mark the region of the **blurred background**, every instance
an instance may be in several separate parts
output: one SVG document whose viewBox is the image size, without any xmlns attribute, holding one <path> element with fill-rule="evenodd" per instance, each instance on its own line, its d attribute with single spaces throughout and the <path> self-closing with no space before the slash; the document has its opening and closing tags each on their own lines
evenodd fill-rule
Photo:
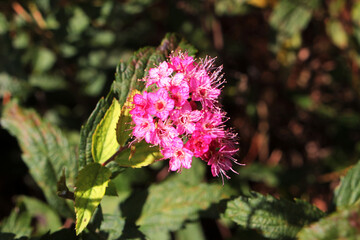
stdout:
<svg viewBox="0 0 360 240">
<path fill-rule="evenodd" d="M 60 127 L 74 145 L 78 145 L 80 128 L 92 111 L 100 97 L 106 95 L 113 80 L 116 66 L 121 59 L 125 61 L 139 48 L 147 46 L 158 46 L 167 32 L 179 33 L 198 50 L 198 57 L 209 55 L 217 58 L 216 62 L 224 67 L 226 83 L 223 89 L 221 101 L 230 118 L 226 123 L 238 133 L 240 149 L 238 161 L 247 165 L 233 167 L 240 175 L 230 174 L 232 178 L 224 183 L 240 191 L 252 190 L 292 199 L 296 197 L 309 201 L 324 211 L 330 210 L 333 191 L 342 175 L 360 158 L 360 74 L 360 2 L 348 0 L 210 0 L 206 1 L 176 0 L 95 0 L 89 1 L 37 0 L 33 1 L 0 1 L 0 98 L 18 98 L 22 106 L 33 108 L 48 121 Z M 21 153 L 17 141 L 5 129 L 0 129 L 1 153 L 0 182 L 0 221 L 9 214 L 14 205 L 16 196 L 23 195 L 44 199 L 41 191 L 33 180 L 21 158 Z M 130 180 L 130 186 L 144 184 L 149 179 L 156 182 L 162 169 L 143 169 L 146 178 L 142 180 Z"/>
</svg>

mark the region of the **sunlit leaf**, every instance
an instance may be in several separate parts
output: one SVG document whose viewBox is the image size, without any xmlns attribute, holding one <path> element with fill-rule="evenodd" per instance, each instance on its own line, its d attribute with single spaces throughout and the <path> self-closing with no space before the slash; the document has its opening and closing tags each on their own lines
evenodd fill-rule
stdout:
<svg viewBox="0 0 360 240">
<path fill-rule="evenodd" d="M 118 155 L 116 156 L 115 161 L 118 164 L 122 167 L 140 168 L 148 165 L 159 159 L 163 158 L 162 154 L 160 152 L 158 147 L 154 147 L 144 141 L 141 142 L 136 144 L 135 144 L 123 151 Z"/>
<path fill-rule="evenodd" d="M 328 34 L 331 38 L 333 42 L 336 46 L 340 48 L 344 48 L 348 46 L 348 36 L 341 22 L 336 20 L 331 20 L 327 22 L 326 23 L 326 29 Z"/>
<path fill-rule="evenodd" d="M 76 181 L 75 200 L 76 226 L 76 235 L 80 234 L 85 228 L 88 224 L 95 210 L 103 197 L 111 175 L 111 171 L 105 167 L 102 166 L 98 163 L 91 163 L 83 168 L 79 173 Z"/>
<path fill-rule="evenodd" d="M 112 104 L 106 112 L 103 118 L 97 126 L 93 135 L 92 140 L 92 150 L 93 158 L 95 162 L 103 163 L 107 160 L 116 152 L 119 147 L 117 140 L 116 133 L 116 128 L 120 115 L 121 109 L 120 105 L 116 99 L 113 99 Z"/>
</svg>

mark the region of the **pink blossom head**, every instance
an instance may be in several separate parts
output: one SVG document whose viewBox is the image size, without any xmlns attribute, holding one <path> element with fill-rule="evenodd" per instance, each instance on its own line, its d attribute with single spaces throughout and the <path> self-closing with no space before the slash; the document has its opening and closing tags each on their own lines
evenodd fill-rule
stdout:
<svg viewBox="0 0 360 240">
<path fill-rule="evenodd" d="M 148 92 L 135 95 L 132 102 L 134 107 L 130 112 L 134 122 L 133 135 L 138 141 L 143 139 L 150 144 L 159 145 L 160 151 L 169 161 L 169 171 L 179 171 L 183 168 L 190 168 L 193 156 L 200 158 L 211 166 L 211 171 L 213 176 L 221 175 L 227 177 L 226 172 L 232 170 L 232 164 L 237 163 L 234 156 L 237 151 L 234 134 L 227 130 L 224 123 L 225 113 L 220 107 L 218 101 L 221 91 L 221 86 L 223 82 L 221 73 L 222 67 L 214 67 L 215 60 L 211 58 L 206 58 L 198 63 L 186 53 L 179 53 L 171 55 L 168 61 L 161 62 L 158 67 L 151 68 L 147 77 L 143 78 L 147 87 L 151 86 Z"/>
<path fill-rule="evenodd" d="M 145 116 L 147 117 L 142 117 L 134 116 L 132 117 L 135 124 L 135 126 L 133 129 L 133 135 L 139 140 L 146 139 L 144 140 L 148 143 L 152 143 L 152 136 L 154 132 L 155 128 L 155 126 L 153 118 L 149 115 Z"/>
<path fill-rule="evenodd" d="M 149 113 L 154 115 L 162 120 L 164 120 L 169 116 L 169 112 L 174 109 L 174 100 L 172 100 L 169 96 L 168 92 L 165 89 L 161 88 L 154 92 L 148 94 L 148 98 L 150 102 L 148 111 Z"/>
<path fill-rule="evenodd" d="M 187 169 L 191 167 L 192 158 L 193 154 L 190 150 L 185 147 L 181 139 L 179 138 L 174 138 L 171 144 L 162 149 L 161 153 L 163 154 L 165 158 L 170 158 L 169 167 L 170 165 L 169 170 L 174 171 L 181 171 L 181 167 L 187 168 Z"/>
</svg>

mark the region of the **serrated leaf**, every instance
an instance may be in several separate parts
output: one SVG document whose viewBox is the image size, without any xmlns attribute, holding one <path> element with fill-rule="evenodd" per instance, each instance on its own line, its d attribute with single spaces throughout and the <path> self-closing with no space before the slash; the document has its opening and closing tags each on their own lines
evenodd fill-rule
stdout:
<svg viewBox="0 0 360 240">
<path fill-rule="evenodd" d="M 79 173 L 76 181 L 75 200 L 76 226 L 76 235 L 80 234 L 85 228 L 89 222 L 96 208 L 105 194 L 105 191 L 111 176 L 111 171 L 98 163 L 91 163 L 83 168 Z"/>
<path fill-rule="evenodd" d="M 48 202 L 53 208 L 57 210 L 60 215 L 66 217 L 73 217 L 72 202 L 62 199 L 57 196 L 57 181 L 61 174 L 63 169 L 71 169 L 67 180 L 73 187 L 75 175 L 77 174 L 77 162 L 72 149 L 68 141 L 64 136 L 59 129 L 42 120 L 33 110 L 22 109 L 16 102 L 11 102 L 5 105 L 1 121 L 2 126 L 9 131 L 12 135 L 16 137 L 22 150 L 22 158 L 28 167 L 33 178 L 43 191 Z"/>
<path fill-rule="evenodd" d="M 133 107 L 133 98 L 135 94 L 140 93 L 138 90 L 133 90 L 122 107 L 120 115 L 119 120 L 117 123 L 116 132 L 117 138 L 117 142 L 121 145 L 119 146 L 124 146 L 130 137 L 131 133 L 131 124 L 132 120 L 131 116 L 130 111 Z"/>
<path fill-rule="evenodd" d="M 310 240 L 314 239 L 318 240 L 339 239 L 360 239 L 360 233 L 359 229 L 360 223 L 360 208 L 359 204 L 354 205 L 336 212 L 307 227 L 303 228 L 297 235 L 297 239 L 302 240 Z"/>
<path fill-rule="evenodd" d="M 334 201 L 338 209 L 339 208 L 343 208 L 354 204 L 359 201 L 360 197 L 360 160 L 353 168 L 349 170 L 345 177 L 341 179 L 340 185 L 335 189 L 334 196 Z"/>
<path fill-rule="evenodd" d="M 255 229 L 261 231 L 264 236 L 273 239 L 294 238 L 303 226 L 315 221 L 322 217 L 324 213 L 310 204 L 306 202 L 298 200 L 294 202 L 291 202 L 283 199 L 279 200 L 269 195 L 268 196 L 264 196 L 258 193 L 251 193 L 254 195 L 250 197 L 245 197 L 241 196 L 233 200 L 228 202 L 226 211 L 225 212 L 225 217 L 232 220 L 244 228 Z"/>
<path fill-rule="evenodd" d="M 120 105 L 116 99 L 113 99 L 112 104 L 106 112 L 103 118 L 97 126 L 93 135 L 92 140 L 92 153 L 94 161 L 99 163 L 103 163 L 107 160 L 116 152 L 119 147 L 119 145 L 116 139 L 116 128 L 120 115 L 121 109 Z"/>
<path fill-rule="evenodd" d="M 94 162 L 92 155 L 92 137 L 95 130 L 97 126 L 103 118 L 106 112 L 110 106 L 114 97 L 112 90 L 111 90 L 106 98 L 101 98 L 98 102 L 95 108 L 89 117 L 87 121 L 81 128 L 80 134 L 79 157 L 79 168 L 83 167 L 88 164 Z"/>
<path fill-rule="evenodd" d="M 128 219 L 136 220 L 137 217 L 136 212 L 130 209 L 136 209 L 133 205 L 140 204 L 146 200 L 145 204 L 143 205 L 140 217 L 136 221 L 136 225 L 140 226 L 139 230 L 147 235 L 148 239 L 158 239 L 154 237 L 156 236 L 167 234 L 170 231 L 175 231 L 181 228 L 181 227 L 186 220 L 194 220 L 198 218 L 199 211 L 206 210 L 209 208 L 212 203 L 216 203 L 225 198 L 229 197 L 222 186 L 213 184 L 200 184 L 193 186 L 178 181 L 172 180 L 156 185 L 152 185 L 148 190 L 148 194 L 141 192 L 130 197 L 122 206 L 123 215 Z"/>
<path fill-rule="evenodd" d="M 149 145 L 149 144 L 144 141 L 139 142 L 141 143 L 137 143 L 126 149 L 116 156 L 115 161 L 119 166 L 124 167 L 138 168 L 146 166 L 151 164 L 157 160 L 163 158 L 162 154 L 160 152 L 158 147 L 154 147 Z"/>
</svg>

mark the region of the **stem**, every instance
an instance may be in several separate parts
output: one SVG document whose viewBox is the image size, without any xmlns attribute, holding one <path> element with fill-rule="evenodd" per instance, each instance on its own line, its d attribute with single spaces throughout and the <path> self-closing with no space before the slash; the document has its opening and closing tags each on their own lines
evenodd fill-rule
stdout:
<svg viewBox="0 0 360 240">
<path fill-rule="evenodd" d="M 75 200 L 74 193 L 68 190 L 61 192 L 57 192 L 57 195 L 62 198 L 67 199 L 73 200 L 73 201 Z"/>
<path fill-rule="evenodd" d="M 121 147 L 107 160 L 103 163 L 102 162 L 102 166 L 106 166 L 109 163 L 113 161 L 116 157 L 118 155 L 123 151 L 129 147 L 130 143 L 127 144 Z"/>
</svg>

